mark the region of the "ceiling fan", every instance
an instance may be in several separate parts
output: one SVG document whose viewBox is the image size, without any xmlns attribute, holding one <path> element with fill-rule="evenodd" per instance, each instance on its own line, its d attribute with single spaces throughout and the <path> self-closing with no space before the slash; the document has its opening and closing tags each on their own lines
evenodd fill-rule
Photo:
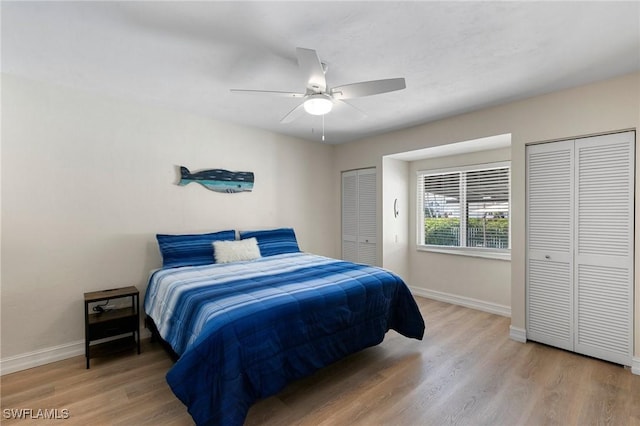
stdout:
<svg viewBox="0 0 640 426">
<path fill-rule="evenodd" d="M 306 79 L 306 89 L 304 93 L 260 90 L 230 89 L 235 93 L 260 94 L 291 98 L 300 98 L 304 101 L 288 113 L 279 121 L 283 123 L 288 123 L 300 117 L 305 112 L 314 115 L 324 115 L 330 112 L 336 103 L 344 103 L 358 112 L 362 116 L 366 116 L 363 112 L 347 102 L 345 100 L 404 89 L 406 86 L 404 78 L 385 79 L 354 83 L 331 88 L 327 86 L 325 75 L 327 71 L 327 65 L 321 62 L 315 50 L 303 48 L 296 48 L 298 63 L 299 68 Z"/>
</svg>

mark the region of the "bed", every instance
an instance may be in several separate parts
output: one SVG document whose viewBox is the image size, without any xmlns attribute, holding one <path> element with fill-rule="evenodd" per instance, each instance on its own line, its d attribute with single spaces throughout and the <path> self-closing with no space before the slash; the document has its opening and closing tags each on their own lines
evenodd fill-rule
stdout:
<svg viewBox="0 0 640 426">
<path fill-rule="evenodd" d="M 271 237 L 282 230 L 269 230 L 266 238 L 251 237 L 254 233 L 240 233 L 241 239 L 255 240 L 258 254 L 234 256 L 226 262 L 165 267 L 151 274 L 145 298 L 145 312 L 159 335 L 176 354 L 177 360 L 167 374 L 167 381 L 175 395 L 186 405 L 197 425 L 242 425 L 251 405 L 259 399 L 276 394 L 292 381 L 306 376 L 350 354 L 382 342 L 387 331 L 392 329 L 409 338 L 422 339 L 425 325 L 416 303 L 404 282 L 395 274 L 384 269 L 301 252 L 296 244 Z M 214 251 L 222 252 L 218 243 L 213 243 Z M 294 231 L 283 229 L 289 234 Z"/>
</svg>

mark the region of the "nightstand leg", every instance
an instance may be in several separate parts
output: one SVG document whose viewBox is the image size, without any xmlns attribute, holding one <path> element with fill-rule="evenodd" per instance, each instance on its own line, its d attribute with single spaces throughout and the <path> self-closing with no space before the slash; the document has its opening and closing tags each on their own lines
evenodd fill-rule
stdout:
<svg viewBox="0 0 640 426">
<path fill-rule="evenodd" d="M 139 294 L 135 296 L 136 300 L 136 310 L 137 316 L 136 314 L 137 320 L 137 348 L 138 356 L 141 352 L 140 347 L 140 327 L 139 302 Z"/>
<path fill-rule="evenodd" d="M 88 304 L 86 301 L 84 305 L 85 311 L 85 351 L 86 365 L 86 369 L 90 368 L 89 338 L 88 319 Z"/>
</svg>

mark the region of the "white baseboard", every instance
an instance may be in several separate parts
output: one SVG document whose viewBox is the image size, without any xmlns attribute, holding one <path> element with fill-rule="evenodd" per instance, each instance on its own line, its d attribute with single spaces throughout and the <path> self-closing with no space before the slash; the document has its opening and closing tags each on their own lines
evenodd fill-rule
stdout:
<svg viewBox="0 0 640 426">
<path fill-rule="evenodd" d="M 84 355 L 85 347 L 85 340 L 78 341 L 42 349 L 5 358 L 0 360 L 0 376 L 58 361 L 81 355 Z M 150 332 L 146 329 L 140 329 L 141 338 L 147 338 L 151 336 Z"/>
<path fill-rule="evenodd" d="M 0 375 L 4 375 L 61 360 L 84 354 L 84 340 L 74 342 L 26 353 L 5 358 L 0 361 Z"/>
<path fill-rule="evenodd" d="M 512 324 L 510 327 L 509 336 L 512 340 L 523 343 L 526 343 L 527 339 L 526 338 L 526 330 L 518 327 L 514 327 Z"/>
<path fill-rule="evenodd" d="M 432 290 L 414 287 L 410 287 L 411 292 L 416 295 L 440 301 L 462 306 L 507 317 L 511 317 L 511 310 L 510 306 L 502 305 L 494 303 L 448 293 Z"/>
<path fill-rule="evenodd" d="M 633 357 L 632 361 L 631 372 L 635 375 L 640 375 L 640 357 Z"/>
</svg>

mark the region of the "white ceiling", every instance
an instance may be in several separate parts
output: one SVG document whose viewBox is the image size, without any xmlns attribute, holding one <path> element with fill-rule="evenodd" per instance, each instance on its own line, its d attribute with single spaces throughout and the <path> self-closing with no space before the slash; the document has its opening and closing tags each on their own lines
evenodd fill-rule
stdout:
<svg viewBox="0 0 640 426">
<path fill-rule="evenodd" d="M 300 101 L 293 99 L 264 97 L 229 93 L 231 88 L 304 91 L 305 80 L 297 70 L 295 47 L 313 48 L 328 65 L 327 79 L 329 87 L 375 79 L 405 77 L 407 89 L 350 101 L 369 117 L 358 120 L 338 108 L 325 116 L 326 143 L 345 142 L 539 94 L 555 91 L 640 70 L 640 2 L 209 2 L 2 2 L 2 72 L 104 94 L 196 113 L 205 116 L 316 141 L 321 140 L 322 118 L 307 115 L 293 123 L 282 124 L 278 121 Z"/>
</svg>

